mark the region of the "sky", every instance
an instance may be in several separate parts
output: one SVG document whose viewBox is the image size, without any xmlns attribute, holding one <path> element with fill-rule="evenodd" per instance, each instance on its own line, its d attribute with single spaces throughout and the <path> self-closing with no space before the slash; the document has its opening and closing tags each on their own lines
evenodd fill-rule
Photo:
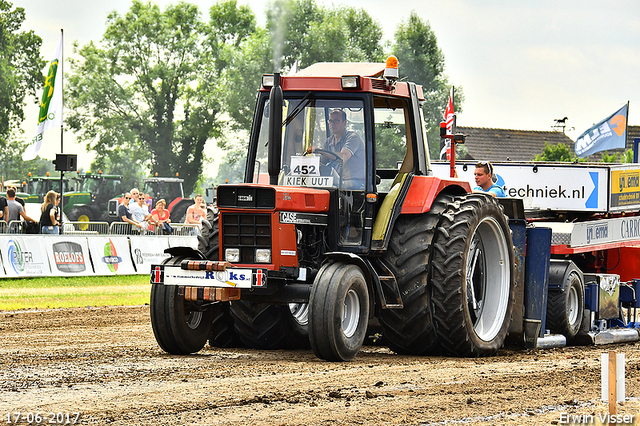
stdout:
<svg viewBox="0 0 640 426">
<path fill-rule="evenodd" d="M 343 2 L 316 0 L 319 5 L 348 6 L 365 9 L 383 28 L 385 40 L 392 41 L 395 29 L 414 11 L 431 25 L 445 58 L 445 72 L 451 85 L 462 88 L 465 98 L 461 111 L 457 111 L 458 126 L 549 131 L 558 119 L 567 117 L 566 134 L 574 140 L 595 123 L 607 117 L 629 102 L 629 125 L 640 125 L 640 2 L 636 0 L 609 1 L 605 0 L 484 0 L 402 0 L 393 2 L 377 0 L 351 0 Z M 43 39 L 42 54 L 47 61 L 53 56 L 61 28 L 65 35 L 65 56 L 72 55 L 72 42 L 77 41 L 81 46 L 92 40 L 99 43 L 103 35 L 108 14 L 115 10 L 124 15 L 130 7 L 131 0 L 112 0 L 105 2 L 89 2 L 85 0 L 13 0 L 14 6 L 25 8 L 26 19 L 21 30 L 32 30 Z M 73 132 L 65 131 L 64 153 L 77 153 L 79 166 L 87 168 L 92 157 L 81 144 L 76 144 Z M 60 150 L 60 132 L 50 130 L 45 132 L 41 157 L 53 159 Z M 35 134 L 38 106 L 30 101 L 26 105 L 25 135 Z M 264 17 L 267 0 L 238 0 L 238 4 L 247 5 L 253 10 L 261 26 L 265 26 Z M 199 6 L 205 20 L 213 0 L 190 0 Z M 221 158 L 214 143 L 210 141 L 205 149 L 208 156 Z M 217 167 L 215 163 L 205 168 L 205 172 L 213 176 Z M 176 1 L 155 0 L 162 8 Z"/>
</svg>

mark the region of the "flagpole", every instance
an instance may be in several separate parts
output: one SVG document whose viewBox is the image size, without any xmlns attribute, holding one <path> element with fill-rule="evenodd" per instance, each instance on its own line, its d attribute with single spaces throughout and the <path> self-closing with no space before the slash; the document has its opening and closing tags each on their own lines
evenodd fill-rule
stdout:
<svg viewBox="0 0 640 426">
<path fill-rule="evenodd" d="M 62 76 L 61 74 L 62 104 L 62 109 L 61 113 L 62 115 L 62 119 L 60 124 L 61 130 L 61 153 L 64 153 L 63 144 L 63 119 L 64 113 L 63 115 L 64 107 L 64 42 L 63 29 L 61 29 L 61 39 L 63 40 L 62 45 L 62 50 L 61 48 L 62 56 L 61 54 L 62 59 L 61 68 Z"/>
<path fill-rule="evenodd" d="M 63 29 L 61 29 L 61 38 L 62 42 L 61 53 L 61 62 L 60 66 L 61 70 L 61 88 L 62 104 L 60 114 L 61 114 L 60 129 L 60 133 L 61 153 L 64 153 L 63 137 L 64 133 L 63 117 L 64 117 L 63 110 L 64 112 L 64 42 Z M 60 209 L 59 232 L 61 234 L 63 234 L 63 224 L 64 194 L 64 171 L 60 171 Z"/>
</svg>

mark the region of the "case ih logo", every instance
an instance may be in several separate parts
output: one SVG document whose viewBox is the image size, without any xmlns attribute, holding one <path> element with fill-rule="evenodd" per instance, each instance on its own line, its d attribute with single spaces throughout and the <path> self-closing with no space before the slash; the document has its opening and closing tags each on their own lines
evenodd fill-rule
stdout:
<svg viewBox="0 0 640 426">
<path fill-rule="evenodd" d="M 253 199 L 252 195 L 238 195 L 238 201 L 246 202 L 250 202 L 254 200 Z"/>
<path fill-rule="evenodd" d="M 155 266 L 155 267 L 152 272 L 151 277 L 151 283 L 154 284 L 158 284 L 163 282 L 164 276 L 163 278 L 163 273 L 164 271 L 162 266 Z"/>
<path fill-rule="evenodd" d="M 72 242 L 59 242 L 53 244 L 52 249 L 53 247 L 54 260 L 59 271 L 73 273 L 82 272 L 86 270 L 86 267 L 82 248 L 79 244 Z"/>
</svg>

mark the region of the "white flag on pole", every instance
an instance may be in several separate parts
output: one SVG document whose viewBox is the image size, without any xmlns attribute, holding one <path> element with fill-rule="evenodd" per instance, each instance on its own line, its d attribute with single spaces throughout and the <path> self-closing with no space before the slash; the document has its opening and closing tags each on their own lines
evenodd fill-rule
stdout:
<svg viewBox="0 0 640 426">
<path fill-rule="evenodd" d="M 27 161 L 36 158 L 40 150 L 44 131 L 53 127 L 62 125 L 63 113 L 62 72 L 62 55 L 63 37 L 61 32 L 54 59 L 49 64 L 47 76 L 45 82 L 40 108 L 37 131 L 31 142 L 27 147 L 22 155 L 22 160 Z"/>
</svg>

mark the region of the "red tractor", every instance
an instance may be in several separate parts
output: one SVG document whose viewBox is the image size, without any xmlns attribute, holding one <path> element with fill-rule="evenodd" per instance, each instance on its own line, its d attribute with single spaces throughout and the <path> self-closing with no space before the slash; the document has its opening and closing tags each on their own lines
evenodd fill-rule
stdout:
<svg viewBox="0 0 640 426">
<path fill-rule="evenodd" d="M 351 360 L 360 350 L 370 324 L 378 322 L 388 347 L 400 354 L 447 353 L 460 356 L 494 355 L 502 346 L 509 327 L 515 291 L 514 252 L 509 223 L 497 198 L 471 192 L 469 182 L 432 175 L 422 110 L 425 97 L 422 86 L 397 80 L 397 61 L 392 57 L 386 64 L 318 63 L 290 77 L 265 75 L 258 96 L 248 153 L 244 184 L 218 186 L 217 195 L 219 218 L 209 217 L 214 227 L 207 234 L 209 245 L 203 252 L 185 247 L 169 248 L 170 260 L 152 269 L 151 318 L 156 340 L 165 351 L 176 354 L 197 352 L 208 342 L 215 347 L 239 344 L 260 348 L 310 346 L 319 358 L 335 361 Z M 337 134 L 335 127 L 344 126 L 348 155 L 327 143 Z"/>
</svg>

